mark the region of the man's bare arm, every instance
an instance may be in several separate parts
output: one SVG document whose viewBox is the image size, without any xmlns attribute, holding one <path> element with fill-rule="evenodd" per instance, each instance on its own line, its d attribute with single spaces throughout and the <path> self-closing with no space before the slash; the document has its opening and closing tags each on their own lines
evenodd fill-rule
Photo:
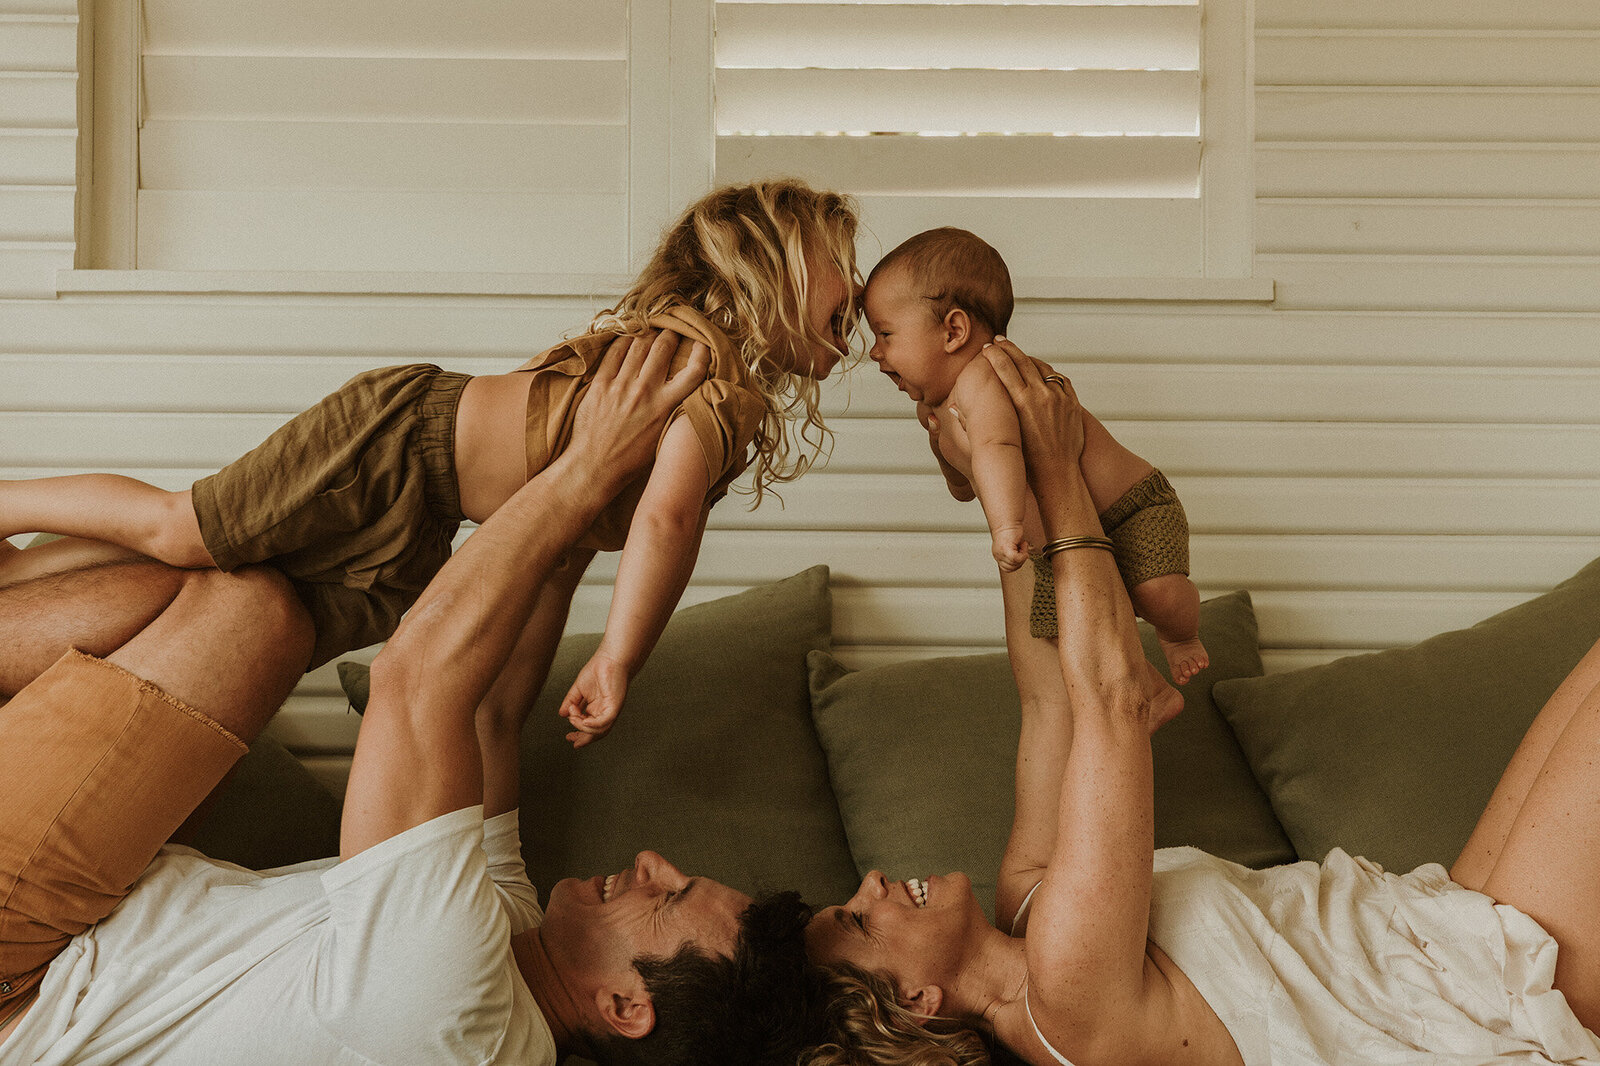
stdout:
<svg viewBox="0 0 1600 1066">
<path fill-rule="evenodd" d="M 678 339 L 670 335 L 615 344 L 597 374 L 579 411 L 569 448 L 490 517 L 446 564 L 419 599 L 373 664 L 371 694 L 353 762 L 341 833 L 341 856 L 347 858 L 427 820 L 483 801 L 483 772 L 475 725 L 475 710 L 504 666 L 557 562 L 619 490 L 649 463 L 666 416 L 702 381 L 709 359 L 699 347 L 687 366 L 669 379 L 666 373 Z"/>
</svg>

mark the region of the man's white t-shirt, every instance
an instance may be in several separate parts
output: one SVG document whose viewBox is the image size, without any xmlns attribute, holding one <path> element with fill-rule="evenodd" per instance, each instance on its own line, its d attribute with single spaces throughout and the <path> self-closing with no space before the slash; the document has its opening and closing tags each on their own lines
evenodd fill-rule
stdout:
<svg viewBox="0 0 1600 1066">
<path fill-rule="evenodd" d="M 484 821 L 481 806 L 449 813 L 399 834 L 342 863 L 330 859 L 261 873 L 209 859 L 187 848 L 164 848 L 121 904 L 101 923 L 75 938 L 47 970 L 39 999 L 0 1049 L 0 1064 L 271 1064 L 555 1064 L 557 1054 L 551 1033 L 513 961 L 509 939 L 543 921 L 522 860 L 515 812 Z"/>
</svg>

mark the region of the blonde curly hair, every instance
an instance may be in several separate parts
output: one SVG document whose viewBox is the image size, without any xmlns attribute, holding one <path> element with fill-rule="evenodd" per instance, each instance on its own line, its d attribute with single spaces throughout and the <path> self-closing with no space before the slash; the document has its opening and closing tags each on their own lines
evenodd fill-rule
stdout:
<svg viewBox="0 0 1600 1066">
<path fill-rule="evenodd" d="M 916 1014 L 899 1005 L 892 982 L 888 977 L 841 962 L 822 967 L 825 992 L 823 1023 L 826 1041 L 807 1050 L 799 1058 L 799 1066 L 990 1066 L 991 1052 L 980 1034 L 959 1021 Z"/>
<path fill-rule="evenodd" d="M 806 314 L 814 273 L 834 269 L 845 279 L 849 295 L 839 329 L 850 357 L 849 341 L 856 333 L 859 313 L 854 295 L 861 288 L 854 243 L 859 221 L 854 199 L 841 193 L 814 190 L 798 179 L 776 179 L 716 189 L 689 207 L 666 233 L 650 261 L 616 306 L 597 315 L 593 328 L 642 333 L 649 318 L 675 305 L 688 305 L 727 333 L 751 375 L 751 385 L 766 399 L 767 413 L 755 436 L 753 508 L 772 484 L 792 481 L 808 470 L 832 439 L 820 416 L 818 382 L 793 370 L 806 352 L 836 343 L 812 327 Z"/>
</svg>

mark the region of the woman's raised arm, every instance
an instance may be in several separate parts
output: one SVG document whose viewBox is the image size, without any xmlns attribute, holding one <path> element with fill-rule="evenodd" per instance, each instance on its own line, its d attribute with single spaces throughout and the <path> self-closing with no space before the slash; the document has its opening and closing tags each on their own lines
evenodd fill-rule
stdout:
<svg viewBox="0 0 1600 1066">
<path fill-rule="evenodd" d="M 1044 376 L 1035 361 L 1001 339 L 985 351 L 1017 407 L 1030 484 L 1038 501 L 1056 583 L 1060 668 L 1072 713 L 1072 733 L 1057 800 L 1057 839 L 1032 908 L 1026 946 L 1031 1010 L 1038 1024 L 1066 1054 L 1092 1060 L 1103 1054 L 1114 1060 L 1132 1051 L 1151 1001 L 1150 982 L 1157 977 L 1146 956 L 1153 850 L 1153 797 L 1146 670 L 1131 606 L 1079 467 L 1083 436 L 1082 414 L 1069 382 L 1057 375 Z"/>
</svg>

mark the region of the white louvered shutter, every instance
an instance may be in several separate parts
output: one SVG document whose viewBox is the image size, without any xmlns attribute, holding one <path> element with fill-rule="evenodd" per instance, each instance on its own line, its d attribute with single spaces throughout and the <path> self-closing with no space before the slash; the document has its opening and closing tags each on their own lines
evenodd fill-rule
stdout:
<svg viewBox="0 0 1600 1066">
<path fill-rule="evenodd" d="M 716 161 L 718 181 L 746 180 L 760 175 L 793 174 L 859 195 L 868 225 L 885 250 L 915 231 L 945 223 L 973 229 L 1003 251 L 1015 276 L 1197 277 L 1204 273 L 1204 223 L 1201 201 L 1201 11 L 1198 0 L 1123 3 L 1082 0 L 834 3 L 805 0 L 719 0 L 716 5 Z"/>
<path fill-rule="evenodd" d="M 628 267 L 628 0 L 480 0 L 458 5 L 426 0 L 279 0 L 264 5 L 235 0 L 144 0 L 135 265 L 144 270 L 619 272 Z"/>
</svg>

